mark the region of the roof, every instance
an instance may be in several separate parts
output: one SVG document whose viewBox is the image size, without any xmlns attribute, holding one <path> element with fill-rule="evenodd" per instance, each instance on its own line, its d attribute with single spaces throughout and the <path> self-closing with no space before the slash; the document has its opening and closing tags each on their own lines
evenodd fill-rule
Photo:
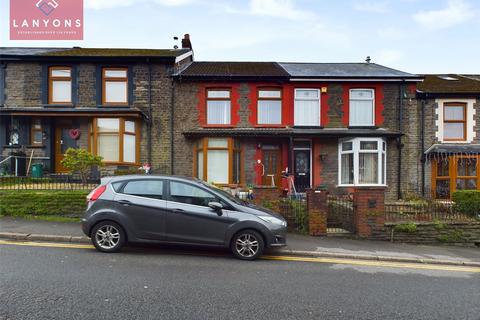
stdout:
<svg viewBox="0 0 480 320">
<path fill-rule="evenodd" d="M 383 129 L 360 129 L 338 128 L 314 128 L 310 129 L 304 128 L 237 128 L 229 129 L 208 128 L 206 129 L 196 129 L 184 132 L 183 134 L 188 137 L 222 136 L 242 136 L 247 137 L 258 136 L 292 137 L 296 136 L 300 137 L 310 136 L 333 137 L 331 138 L 346 137 L 350 137 L 354 136 L 359 137 L 397 137 L 402 135 L 401 133 Z"/>
<path fill-rule="evenodd" d="M 480 76 L 471 75 L 447 74 L 429 74 L 424 76 L 424 82 L 417 84 L 417 90 L 424 93 L 442 94 L 480 94 Z"/>
<path fill-rule="evenodd" d="M 40 48 L 18 47 L 0 47 L 0 56 L 19 57 L 17 58 L 28 57 L 109 57 L 143 57 L 166 58 L 174 58 L 184 54 L 190 51 L 190 49 L 133 49 L 111 48 L 83 48 L 79 47 L 67 48 Z"/>
<path fill-rule="evenodd" d="M 386 78 L 409 79 L 421 79 L 421 77 L 417 75 L 404 72 L 373 63 L 279 63 L 293 78 Z"/>
<path fill-rule="evenodd" d="M 176 75 L 181 77 L 200 78 L 234 78 L 265 77 L 274 77 L 286 78 L 290 75 L 275 62 L 193 62 Z"/>
<path fill-rule="evenodd" d="M 437 154 L 443 154 L 447 155 L 456 154 L 462 154 L 467 155 L 480 154 L 480 144 L 434 144 L 424 153 L 428 155 Z"/>
</svg>

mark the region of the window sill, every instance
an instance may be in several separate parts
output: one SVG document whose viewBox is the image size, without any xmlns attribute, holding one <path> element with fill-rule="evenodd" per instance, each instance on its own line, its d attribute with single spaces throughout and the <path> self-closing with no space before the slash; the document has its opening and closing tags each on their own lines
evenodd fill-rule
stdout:
<svg viewBox="0 0 480 320">
<path fill-rule="evenodd" d="M 357 185 L 351 184 L 340 184 L 336 186 L 340 188 L 363 188 L 361 187 L 369 188 L 376 187 L 380 188 L 384 188 L 389 187 L 385 184 L 361 184 Z"/>
<path fill-rule="evenodd" d="M 212 124 L 210 125 L 204 125 L 203 128 L 235 128 L 235 126 L 234 125 L 230 125 Z"/>
<path fill-rule="evenodd" d="M 126 104 L 127 105 L 123 104 L 115 105 L 108 104 L 108 105 L 103 104 L 101 105 L 97 105 L 98 108 L 123 108 L 127 109 L 131 107 L 130 105 Z"/>
<path fill-rule="evenodd" d="M 298 129 L 324 129 L 324 126 L 320 125 L 294 125 L 293 128 Z"/>
<path fill-rule="evenodd" d="M 363 126 L 357 125 L 359 126 L 354 125 L 350 125 L 349 124 L 348 129 L 378 129 L 379 127 L 374 125 L 370 126 L 366 125 L 368 126 L 362 125 Z"/>
<path fill-rule="evenodd" d="M 74 108 L 76 107 L 72 104 L 55 104 L 51 103 L 53 104 L 44 104 L 43 107 L 46 108 Z"/>
<path fill-rule="evenodd" d="M 47 147 L 44 145 L 27 145 L 24 147 L 32 149 L 42 149 Z"/>
<path fill-rule="evenodd" d="M 139 163 L 131 163 L 119 162 L 115 162 L 103 161 L 102 163 L 105 165 L 113 165 L 128 166 L 132 166 L 139 167 L 139 168 L 143 165 Z"/>
<path fill-rule="evenodd" d="M 286 126 L 282 124 L 258 124 L 254 125 L 254 128 L 286 128 Z"/>
</svg>

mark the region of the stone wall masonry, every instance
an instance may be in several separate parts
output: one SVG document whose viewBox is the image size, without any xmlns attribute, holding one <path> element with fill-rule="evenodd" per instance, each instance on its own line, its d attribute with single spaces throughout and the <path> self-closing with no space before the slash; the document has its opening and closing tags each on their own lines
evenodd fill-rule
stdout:
<svg viewBox="0 0 480 320">
<path fill-rule="evenodd" d="M 26 107 L 40 107 L 42 103 L 41 98 L 41 80 L 42 66 L 38 63 L 29 63 L 25 62 L 19 63 L 14 63 L 8 62 L 5 75 L 6 86 L 5 91 L 5 107 L 21 108 Z"/>
<path fill-rule="evenodd" d="M 385 188 L 364 187 L 362 188 L 356 188 L 354 194 L 354 199 L 353 197 L 355 211 L 354 216 L 354 221 L 356 233 L 360 237 L 369 238 L 378 230 L 383 228 L 385 221 Z"/>
<path fill-rule="evenodd" d="M 372 234 L 371 239 L 407 243 L 428 244 L 439 243 L 463 246 L 469 246 L 480 245 L 480 222 L 458 223 L 442 223 L 416 223 L 416 230 L 413 232 L 399 231 L 401 228 L 401 224 L 395 223 L 386 223 L 383 229 L 378 229 Z"/>
<path fill-rule="evenodd" d="M 314 190 L 307 190 L 307 208 L 309 216 L 308 223 L 309 221 L 309 234 L 312 236 L 325 236 L 327 233 L 327 219 L 328 215 L 327 198 L 328 193 L 326 191 Z"/>
</svg>

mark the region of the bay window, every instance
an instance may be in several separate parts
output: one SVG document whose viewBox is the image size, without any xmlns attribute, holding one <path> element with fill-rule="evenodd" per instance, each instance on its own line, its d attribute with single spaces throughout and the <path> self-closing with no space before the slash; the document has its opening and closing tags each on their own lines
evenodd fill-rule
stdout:
<svg viewBox="0 0 480 320">
<path fill-rule="evenodd" d="M 102 73 L 102 86 L 103 90 L 102 101 L 103 105 L 119 105 L 121 106 L 128 105 L 128 68 L 103 68 Z"/>
<path fill-rule="evenodd" d="M 49 85 L 48 104 L 72 104 L 72 69 L 69 67 L 50 67 L 48 77 L 49 81 Z"/>
<path fill-rule="evenodd" d="M 443 130 L 444 134 L 444 140 L 457 141 L 462 141 L 466 140 L 466 125 L 467 103 L 444 103 L 444 126 Z"/>
<path fill-rule="evenodd" d="M 229 138 L 206 138 L 198 141 L 195 147 L 195 165 L 194 170 L 196 173 L 196 177 L 207 182 L 218 184 L 236 184 L 240 183 L 241 171 L 241 149 L 238 142 Z"/>
<path fill-rule="evenodd" d="M 231 90 L 222 89 L 220 90 L 207 90 L 207 125 L 231 125 Z"/>
<path fill-rule="evenodd" d="M 438 199 L 449 199 L 452 193 L 459 190 L 480 190 L 479 160 L 479 156 L 475 155 L 469 156 L 453 156 L 439 157 L 438 159 L 434 159 L 432 165 L 432 192 L 434 197 Z"/>
<path fill-rule="evenodd" d="M 356 138 L 349 140 L 342 140 L 339 144 L 339 185 L 344 186 L 373 185 L 386 185 L 386 142 L 380 138 Z"/>
<path fill-rule="evenodd" d="M 374 89 L 350 89 L 349 112 L 349 126 L 374 126 L 375 122 L 374 117 L 375 112 Z"/>
<path fill-rule="evenodd" d="M 282 122 L 282 94 L 280 89 L 262 89 L 258 91 L 257 113 L 258 115 L 257 123 L 261 125 L 280 125 Z"/>
<path fill-rule="evenodd" d="M 139 138 L 137 124 L 134 120 L 119 118 L 98 118 L 93 121 L 91 133 L 91 144 L 94 154 L 102 157 L 104 162 L 117 163 L 129 163 L 134 164 L 138 163 L 138 154 Z"/>
<path fill-rule="evenodd" d="M 295 126 L 320 126 L 320 89 L 296 89 L 295 92 L 294 115 L 294 120 Z"/>
</svg>

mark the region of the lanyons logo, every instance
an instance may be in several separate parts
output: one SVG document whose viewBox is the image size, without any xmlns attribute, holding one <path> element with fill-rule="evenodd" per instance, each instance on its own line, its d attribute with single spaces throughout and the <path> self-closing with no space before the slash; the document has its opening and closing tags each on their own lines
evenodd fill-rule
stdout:
<svg viewBox="0 0 480 320">
<path fill-rule="evenodd" d="M 47 16 L 49 16 L 59 5 L 56 0 L 49 0 L 51 1 L 45 0 L 40 0 L 36 3 L 36 7 L 37 7 Z"/>
</svg>

